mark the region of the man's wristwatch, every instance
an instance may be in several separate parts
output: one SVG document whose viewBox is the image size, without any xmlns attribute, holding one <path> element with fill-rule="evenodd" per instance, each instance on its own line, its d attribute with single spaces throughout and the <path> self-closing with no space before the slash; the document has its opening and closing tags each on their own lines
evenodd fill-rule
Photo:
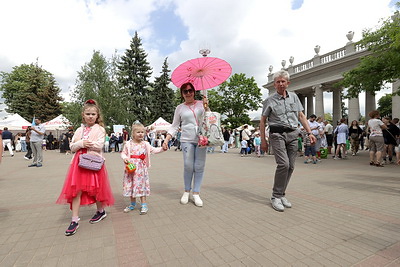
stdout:
<svg viewBox="0 0 400 267">
<path fill-rule="evenodd" d="M 309 136 L 313 134 L 312 133 L 306 133 L 308 137 Z"/>
</svg>

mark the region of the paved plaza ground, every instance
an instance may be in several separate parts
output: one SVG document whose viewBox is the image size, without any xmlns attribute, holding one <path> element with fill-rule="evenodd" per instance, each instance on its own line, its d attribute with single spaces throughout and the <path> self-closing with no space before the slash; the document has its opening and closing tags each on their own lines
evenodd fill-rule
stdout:
<svg viewBox="0 0 400 267">
<path fill-rule="evenodd" d="M 67 237 L 63 234 L 69 224 L 71 215 L 68 206 L 54 204 L 61 190 L 71 156 L 54 151 L 44 151 L 44 164 L 42 168 L 29 168 L 21 152 L 11 159 L 7 151 L 0 166 L 0 266 L 230 266 L 400 266 L 400 165 L 387 165 L 383 168 L 369 166 L 368 152 L 363 151 L 357 156 L 344 160 L 325 159 L 317 165 L 303 163 L 303 158 L 298 158 L 296 168 L 286 195 L 294 207 L 281 212 L 274 211 L 269 204 L 275 164 L 273 155 L 257 158 L 252 155 L 241 159 L 237 149 L 231 149 L 228 154 L 217 153 L 207 155 L 206 171 L 201 194 L 205 207 L 196 207 L 192 202 L 187 205 L 180 205 L 179 200 L 183 191 L 182 164 L 182 154 L 173 150 L 153 156 L 150 172 L 151 195 L 148 200 L 150 209 L 148 215 L 139 215 L 139 211 L 122 213 L 129 200 L 122 197 L 122 183 L 123 165 L 118 153 L 106 154 L 106 163 L 116 203 L 113 207 L 107 208 L 108 217 L 100 223 L 92 225 L 87 222 L 95 212 L 95 207 L 81 207 L 80 228 L 74 236 Z"/>
</svg>

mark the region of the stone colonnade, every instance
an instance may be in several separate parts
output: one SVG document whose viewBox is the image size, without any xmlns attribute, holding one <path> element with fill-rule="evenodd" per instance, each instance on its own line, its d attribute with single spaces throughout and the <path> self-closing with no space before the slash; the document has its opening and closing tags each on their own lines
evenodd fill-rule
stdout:
<svg viewBox="0 0 400 267">
<path fill-rule="evenodd" d="M 310 93 L 306 93 L 298 94 L 300 100 L 306 110 L 306 114 L 308 118 L 312 114 L 323 117 L 325 113 L 324 107 L 324 103 L 323 92 L 326 91 L 332 92 L 332 96 L 333 124 L 335 124 L 339 119 L 340 121 L 342 112 L 341 109 L 341 98 L 340 100 L 341 89 L 324 88 L 319 84 L 313 86 L 309 92 Z M 348 119 L 349 123 L 354 120 L 360 120 L 360 102 L 359 98 L 352 98 L 348 100 Z M 376 109 L 376 102 L 375 95 L 369 93 L 365 93 L 365 116 L 367 121 L 369 119 L 367 114 L 371 111 Z M 395 118 L 395 117 L 400 118 L 400 96 L 393 96 L 392 103 L 392 117 Z M 398 81 L 392 84 L 392 92 L 396 92 L 400 86 L 400 79 Z"/>
</svg>

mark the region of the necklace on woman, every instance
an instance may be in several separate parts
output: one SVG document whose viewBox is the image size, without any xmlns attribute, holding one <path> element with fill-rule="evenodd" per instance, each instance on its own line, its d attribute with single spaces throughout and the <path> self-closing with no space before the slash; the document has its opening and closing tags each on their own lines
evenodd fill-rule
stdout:
<svg viewBox="0 0 400 267">
<path fill-rule="evenodd" d="M 185 102 L 185 105 L 190 106 L 194 106 L 192 105 L 196 104 L 197 101 L 195 99 L 194 101 L 187 103 L 189 102 Z"/>
</svg>

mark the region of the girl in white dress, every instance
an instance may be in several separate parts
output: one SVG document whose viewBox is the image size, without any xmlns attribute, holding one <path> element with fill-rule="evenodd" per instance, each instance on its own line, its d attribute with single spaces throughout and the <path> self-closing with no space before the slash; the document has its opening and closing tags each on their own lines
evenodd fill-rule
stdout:
<svg viewBox="0 0 400 267">
<path fill-rule="evenodd" d="M 132 124 L 132 134 L 131 132 L 132 139 L 126 143 L 121 153 L 121 157 L 125 164 L 133 163 L 137 169 L 133 172 L 129 172 L 125 169 L 123 181 L 123 197 L 130 197 L 130 205 L 125 208 L 123 212 L 128 212 L 134 210 L 136 206 L 136 198 L 140 198 L 141 205 L 140 214 L 142 215 L 147 214 L 148 210 L 147 202 L 147 198 L 150 194 L 150 187 L 148 169 L 150 166 L 150 154 L 163 152 L 164 150 L 162 146 L 156 148 L 151 146 L 149 142 L 143 140 L 146 133 L 145 127 L 139 123 Z"/>
</svg>

